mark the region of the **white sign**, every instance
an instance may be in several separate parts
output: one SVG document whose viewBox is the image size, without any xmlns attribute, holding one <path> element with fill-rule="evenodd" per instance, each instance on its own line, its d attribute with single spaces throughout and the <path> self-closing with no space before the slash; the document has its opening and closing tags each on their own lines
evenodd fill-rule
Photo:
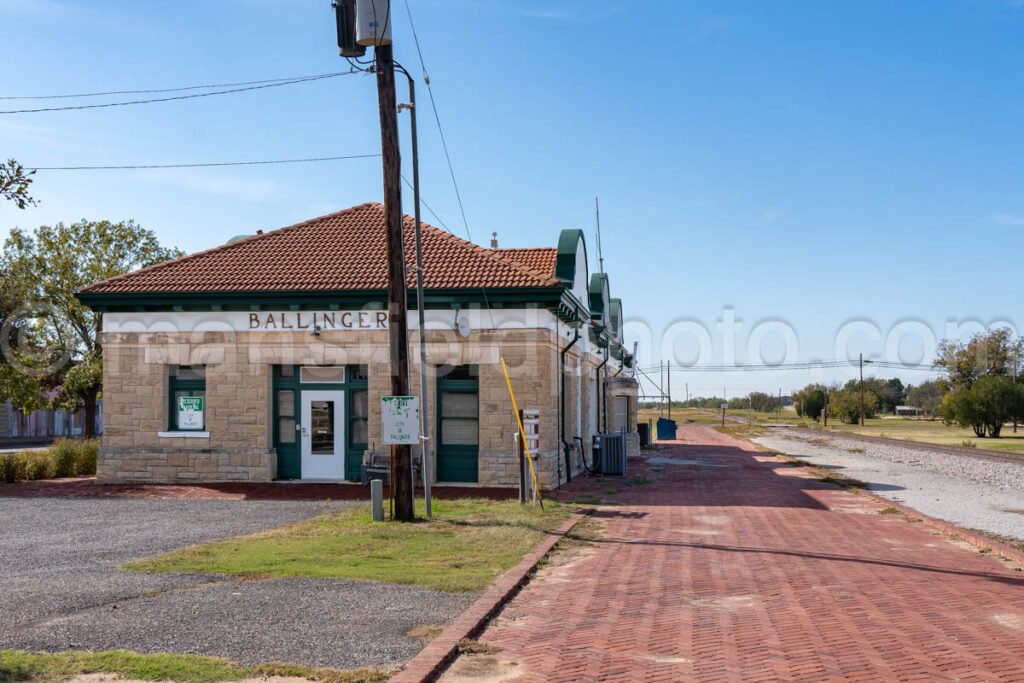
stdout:
<svg viewBox="0 0 1024 683">
<path fill-rule="evenodd" d="M 382 396 L 381 404 L 382 443 L 386 445 L 413 445 L 419 443 L 419 398 L 412 396 Z"/>
<path fill-rule="evenodd" d="M 728 409 L 728 403 L 721 403 L 720 408 L 724 411 Z"/>
<path fill-rule="evenodd" d="M 204 428 L 204 397 L 194 397 L 182 396 L 178 398 L 177 413 L 177 428 L 180 430 L 194 430 L 199 431 Z"/>
<path fill-rule="evenodd" d="M 388 315 L 386 311 L 378 310 L 363 310 L 361 311 L 303 311 L 281 312 L 251 312 L 243 315 L 247 316 L 247 323 L 245 329 L 253 331 L 303 331 L 310 332 L 316 329 L 325 332 L 339 330 L 388 330 Z"/>
</svg>

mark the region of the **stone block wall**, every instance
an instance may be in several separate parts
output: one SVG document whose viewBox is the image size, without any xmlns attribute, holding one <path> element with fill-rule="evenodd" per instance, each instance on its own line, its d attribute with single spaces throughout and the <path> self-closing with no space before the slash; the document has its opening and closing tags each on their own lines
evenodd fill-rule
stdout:
<svg viewBox="0 0 1024 683">
<path fill-rule="evenodd" d="M 276 477 L 277 457 L 273 449 L 221 449 L 217 450 L 164 447 L 160 448 L 110 448 L 104 447 L 98 465 L 97 477 L 102 481 L 115 482 L 144 482 L 151 483 L 243 481 L 256 482 L 269 482 Z"/>
<path fill-rule="evenodd" d="M 317 337 L 288 332 L 104 333 L 104 425 L 98 478 L 105 481 L 270 481 L 277 475 L 276 456 L 273 450 L 271 416 L 272 369 L 273 365 L 368 365 L 370 447 L 384 448 L 373 438 L 380 432 L 380 397 L 392 393 L 386 331 L 326 331 Z M 519 408 L 539 410 L 541 419 L 538 476 L 543 489 L 558 486 L 558 463 L 565 463 L 558 437 L 559 351 L 565 342 L 546 329 L 474 330 L 467 339 L 450 330 L 427 331 L 429 433 L 432 445 L 437 443 L 435 374 L 437 366 L 474 364 L 480 367 L 480 486 L 517 486 L 518 464 L 513 437 L 519 431 L 500 360 L 506 360 Z M 168 430 L 168 365 L 205 364 L 207 438 L 159 435 Z M 590 385 L 599 357 L 582 357 L 583 395 L 580 405 L 586 448 L 590 449 Z M 572 374 L 567 380 L 568 440 L 576 434 L 576 355 L 568 355 Z M 416 331 L 410 333 L 410 377 L 413 395 L 420 395 L 418 340 Z"/>
</svg>

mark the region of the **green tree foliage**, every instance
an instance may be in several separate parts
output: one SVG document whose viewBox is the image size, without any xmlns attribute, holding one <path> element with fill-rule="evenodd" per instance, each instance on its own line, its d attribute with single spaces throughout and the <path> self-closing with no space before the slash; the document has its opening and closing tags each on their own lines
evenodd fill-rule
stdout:
<svg viewBox="0 0 1024 683">
<path fill-rule="evenodd" d="M 33 181 L 34 170 L 26 173 L 23 167 L 13 159 L 8 159 L 6 163 L 0 163 L 0 195 L 4 200 L 11 201 L 20 209 L 36 205 L 37 201 L 28 194 L 29 187 Z"/>
<path fill-rule="evenodd" d="M 861 388 L 859 380 L 850 380 L 842 389 L 828 394 L 828 406 L 829 414 L 838 418 L 848 424 L 858 424 L 861 416 Z M 880 408 L 881 401 L 876 390 L 878 385 L 870 382 L 866 379 L 864 383 L 863 402 L 865 419 L 875 418 Z"/>
<path fill-rule="evenodd" d="M 1011 331 L 1005 327 L 990 331 L 979 333 L 966 343 L 955 340 L 946 339 L 939 343 L 938 356 L 934 364 L 944 369 L 951 387 L 957 389 L 970 386 L 980 378 L 991 375 L 1004 376 L 1013 374 L 1014 367 L 1024 350 L 1024 342 L 1021 338 L 1013 339 Z"/>
<path fill-rule="evenodd" d="M 1010 377 L 999 375 L 986 375 L 977 380 L 968 387 L 963 387 L 947 395 L 941 406 L 941 415 L 946 424 L 957 424 L 964 428 L 971 428 L 978 437 L 999 438 L 1004 423 L 1016 419 L 1021 419 L 1024 406 L 1024 386 L 1014 383 Z"/>
<path fill-rule="evenodd" d="M 816 421 L 820 420 L 821 412 L 825 407 L 826 403 L 826 393 L 833 391 L 822 384 L 815 383 L 810 384 L 799 390 L 792 393 L 792 397 L 798 416 L 811 418 Z"/>
<path fill-rule="evenodd" d="M 31 232 L 14 228 L 5 242 L 0 262 L 4 276 L 3 290 L 7 293 L 4 333 L 3 363 L 0 367 L 0 398 L 9 398 L 26 411 L 44 406 L 72 409 L 85 408 L 87 435 L 92 436 L 96 403 L 102 384 L 102 349 L 99 342 L 100 316 L 82 305 L 75 296 L 78 291 L 91 283 L 180 256 L 180 251 L 161 247 L 154 233 L 131 222 L 83 221 L 69 225 L 43 226 Z"/>
<path fill-rule="evenodd" d="M 778 406 L 778 398 L 770 395 L 764 392 L 753 392 L 748 395 L 748 404 L 754 411 L 768 413 L 776 410 Z"/>
<path fill-rule="evenodd" d="M 919 409 L 927 415 L 938 415 L 944 397 L 949 390 L 949 383 L 944 379 L 926 381 L 919 385 L 909 385 L 906 390 L 906 403 Z"/>
<path fill-rule="evenodd" d="M 995 330 L 979 333 L 966 343 L 955 340 L 943 340 L 940 344 L 936 364 L 945 370 L 951 390 L 943 399 L 939 411 L 944 422 L 972 429 L 978 437 L 1000 438 L 1003 424 L 1009 421 L 1019 421 L 1024 415 L 1024 399 L 1020 385 L 1015 382 L 1017 367 L 1024 345 L 1022 338 L 1014 339 L 1009 328 L 1000 328 Z"/>
</svg>

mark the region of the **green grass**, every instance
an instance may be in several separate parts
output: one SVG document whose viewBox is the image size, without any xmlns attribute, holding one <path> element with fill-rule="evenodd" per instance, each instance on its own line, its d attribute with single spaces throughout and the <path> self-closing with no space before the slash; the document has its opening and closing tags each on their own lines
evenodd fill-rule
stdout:
<svg viewBox="0 0 1024 683">
<path fill-rule="evenodd" d="M 94 652 L 82 651 L 70 651 L 55 653 L 41 653 L 18 650 L 0 650 L 0 683 L 11 683 L 19 681 L 62 681 L 81 674 L 98 673 L 116 674 L 125 678 L 152 681 L 173 681 L 183 683 L 212 683 L 278 675 L 300 677 L 327 683 L 371 683 L 387 680 L 387 672 L 369 669 L 344 671 L 329 669 L 317 669 L 296 665 L 274 663 L 252 667 L 243 666 L 228 659 L 178 654 L 143 654 L 122 650 Z"/>
<path fill-rule="evenodd" d="M 886 415 L 866 420 L 865 426 L 844 424 L 834 417 L 830 417 L 827 431 L 880 437 L 941 445 L 964 447 L 1015 453 L 1024 453 L 1024 424 L 1014 433 L 1011 425 L 1004 426 L 1001 439 L 977 438 L 972 430 L 946 425 L 940 421 Z M 756 423 L 782 424 L 826 431 L 822 422 L 798 417 L 791 406 L 781 410 L 781 415 L 734 410 L 727 411 L 727 427 L 719 430 L 741 438 L 757 436 L 756 431 L 745 434 L 740 426 L 729 427 L 730 423 L 736 424 L 734 418 L 751 419 Z M 688 409 L 673 409 L 673 415 L 680 414 L 680 422 L 693 421 L 706 424 L 720 424 L 721 415 L 720 411 Z M 657 410 L 649 412 L 656 418 Z"/>
<path fill-rule="evenodd" d="M 532 548 L 571 514 L 571 509 L 546 500 L 544 512 L 534 505 L 521 506 L 517 501 L 494 501 L 475 499 L 433 501 L 434 520 L 410 523 L 372 522 L 369 507 L 352 508 L 274 530 L 181 549 L 123 565 L 128 570 L 148 572 L 196 572 L 267 578 L 292 577 L 336 578 L 419 585 L 438 591 L 463 592 L 482 591 L 499 575 L 516 564 Z"/>
</svg>

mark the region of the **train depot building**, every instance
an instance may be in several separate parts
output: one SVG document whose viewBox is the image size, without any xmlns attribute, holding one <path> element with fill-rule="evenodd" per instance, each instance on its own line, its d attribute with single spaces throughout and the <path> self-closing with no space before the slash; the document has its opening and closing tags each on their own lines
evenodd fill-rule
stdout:
<svg viewBox="0 0 1024 683">
<path fill-rule="evenodd" d="M 98 479 L 105 482 L 358 481 L 370 452 L 382 452 L 380 398 L 390 393 L 386 283 L 386 244 L 383 205 L 368 203 L 281 229 L 235 238 L 228 244 L 91 285 L 79 293 L 80 300 L 102 315 L 104 415 Z M 590 272 L 583 232 L 563 230 L 554 246 L 532 249 L 483 248 L 429 225 L 422 226 L 426 321 L 428 405 L 433 482 L 517 487 L 519 474 L 516 446 L 517 422 L 500 361 L 504 357 L 520 409 L 537 412 L 538 474 L 543 488 L 555 488 L 592 462 L 592 436 L 625 430 L 630 451 L 636 451 L 637 384 L 631 373 L 633 358 L 624 346 L 622 301 L 611 297 L 608 275 Z M 411 393 L 420 395 L 417 315 L 410 311 Z M 415 307 L 412 218 L 404 219 L 410 308 Z"/>
</svg>

